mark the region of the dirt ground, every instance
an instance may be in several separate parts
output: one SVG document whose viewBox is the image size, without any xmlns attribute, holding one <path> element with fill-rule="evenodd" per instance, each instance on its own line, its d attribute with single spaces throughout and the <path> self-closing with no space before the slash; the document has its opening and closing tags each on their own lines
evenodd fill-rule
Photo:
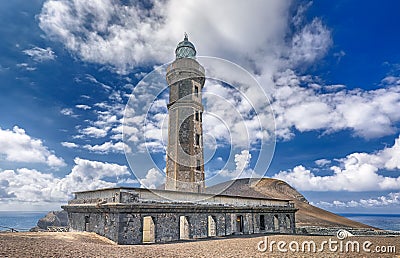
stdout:
<svg viewBox="0 0 400 258">
<path fill-rule="evenodd" d="M 0 233 L 0 257 L 121 257 L 396 257 L 400 257 L 400 236 L 394 237 L 377 237 L 373 236 L 351 237 L 339 241 L 336 237 L 322 236 L 301 236 L 289 235 L 247 236 L 210 239 L 205 239 L 197 241 L 176 242 L 172 243 L 124 246 L 115 244 L 109 240 L 92 233 L 58 232 L 37 232 L 33 233 Z M 314 241 L 316 248 L 314 253 L 312 244 L 304 241 Z M 358 253 L 355 242 L 359 243 L 360 250 Z M 297 247 L 298 242 L 299 252 L 295 251 Z M 386 254 L 378 251 L 382 251 L 386 250 Z M 364 251 L 363 246 L 369 251 Z M 331 246 L 328 245 L 331 238 Z M 340 247 L 342 241 L 342 252 Z M 348 240 L 353 242 L 348 244 Z M 392 252 L 394 247 L 396 252 Z M 354 251 L 351 250 L 354 245 Z M 371 244 L 366 243 L 368 240 Z"/>
</svg>

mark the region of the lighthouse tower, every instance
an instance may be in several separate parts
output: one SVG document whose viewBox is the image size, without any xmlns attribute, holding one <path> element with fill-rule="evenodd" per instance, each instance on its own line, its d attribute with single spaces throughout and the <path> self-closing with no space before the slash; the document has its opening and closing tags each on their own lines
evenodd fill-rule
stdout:
<svg viewBox="0 0 400 258">
<path fill-rule="evenodd" d="M 205 80 L 205 73 L 204 69 L 196 60 L 196 51 L 194 45 L 189 41 L 186 32 L 184 39 L 177 46 L 175 52 L 176 58 L 167 68 L 166 80 L 169 86 L 169 95 L 168 112 L 169 116 L 168 133 L 167 159 L 166 164 L 166 178 L 165 189 L 176 191 L 195 192 L 200 193 L 204 192 L 204 166 L 203 143 L 202 114 L 204 109 L 202 103 L 202 90 Z"/>
</svg>

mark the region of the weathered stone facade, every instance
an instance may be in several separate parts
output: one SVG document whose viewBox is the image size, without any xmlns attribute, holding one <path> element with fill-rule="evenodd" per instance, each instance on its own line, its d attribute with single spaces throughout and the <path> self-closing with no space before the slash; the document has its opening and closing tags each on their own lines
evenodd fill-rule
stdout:
<svg viewBox="0 0 400 258">
<path fill-rule="evenodd" d="M 295 233 L 295 209 L 292 203 L 286 200 L 282 200 L 201 194 L 183 195 L 178 192 L 155 190 L 155 192 L 146 189 L 134 188 L 117 188 L 76 193 L 76 198 L 70 201 L 68 205 L 62 207 L 68 212 L 70 229 L 74 231 L 90 231 L 106 237 L 120 244 L 160 243 L 185 239 L 193 239 L 236 234 L 250 234 L 266 232 L 289 233 Z M 182 195 L 181 200 L 171 202 L 169 198 L 178 195 Z M 201 195 L 202 200 L 196 199 Z M 164 194 L 164 197 L 160 197 L 160 193 Z"/>
</svg>

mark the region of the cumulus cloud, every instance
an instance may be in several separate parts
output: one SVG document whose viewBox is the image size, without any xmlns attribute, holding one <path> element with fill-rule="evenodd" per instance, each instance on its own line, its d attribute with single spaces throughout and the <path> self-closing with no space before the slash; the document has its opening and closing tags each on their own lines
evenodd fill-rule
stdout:
<svg viewBox="0 0 400 258">
<path fill-rule="evenodd" d="M 41 62 L 53 60 L 57 57 L 50 47 L 46 48 L 46 49 L 35 46 L 35 47 L 23 51 L 25 54 L 29 56 L 34 60 L 38 62 Z"/>
<path fill-rule="evenodd" d="M 147 188 L 154 189 L 165 182 L 165 177 L 159 170 L 155 168 L 151 168 L 146 174 L 144 178 L 139 180 L 142 186 Z"/>
<path fill-rule="evenodd" d="M 62 158 L 58 157 L 43 144 L 42 140 L 33 138 L 27 134 L 24 129 L 19 128 L 18 126 L 14 126 L 12 130 L 4 129 L 0 129 L 0 154 L 5 160 L 14 162 L 29 163 L 42 163 L 54 168 L 64 167 L 66 164 Z"/>
<path fill-rule="evenodd" d="M 112 187 L 116 185 L 116 184 L 112 182 L 106 181 L 106 178 L 113 178 L 118 180 L 121 177 L 125 177 L 130 175 L 128 168 L 124 165 L 120 165 L 112 163 L 94 161 L 78 158 L 74 158 L 75 165 L 70 172 L 65 178 L 61 179 L 57 186 L 60 190 L 64 192 L 69 193 L 73 191 L 90 190 L 107 187 Z"/>
<path fill-rule="evenodd" d="M 340 130 L 349 129 L 353 131 L 355 135 L 369 139 L 394 134 L 397 130 L 395 126 L 400 120 L 400 115 L 397 111 L 400 107 L 400 85 L 394 83 L 390 87 L 367 91 L 359 89 L 349 90 L 343 89 L 335 92 L 319 90 L 311 86 L 317 84 L 308 76 L 299 77 L 291 70 L 287 70 L 276 78 L 276 88 L 272 94 L 273 98 L 272 104 L 276 118 L 277 134 L 280 138 L 289 139 L 294 135 L 292 129 L 295 128 L 301 132 L 315 130 L 321 130 L 325 133 L 335 132 Z M 321 85 L 322 88 L 327 86 Z"/>
<path fill-rule="evenodd" d="M 235 154 L 235 156 L 236 170 L 241 171 L 248 168 L 251 157 L 251 155 L 249 151 L 247 150 L 242 150 L 240 154 Z"/>
<path fill-rule="evenodd" d="M 91 145 L 87 144 L 82 147 L 90 151 L 102 154 L 115 153 L 124 153 L 124 150 L 128 152 L 130 152 L 130 148 L 125 143 L 121 142 L 113 142 L 111 141 L 107 142 L 102 143 L 104 144 L 98 145 Z"/>
<path fill-rule="evenodd" d="M 220 171 L 218 171 L 218 175 L 219 175 L 223 177 L 231 179 L 248 178 L 261 178 L 262 176 L 263 175 L 259 175 L 253 170 L 249 167 L 250 162 L 252 154 L 247 150 L 242 150 L 241 152 L 234 155 L 235 167 L 235 169 L 233 170 L 224 169 Z"/>
<path fill-rule="evenodd" d="M 122 166 L 117 164 L 94 161 L 78 158 L 74 159 L 75 164 L 69 174 L 62 178 L 58 178 L 51 174 L 43 173 L 37 170 L 24 168 L 13 170 L 8 170 L 0 171 L 0 184 L 3 195 L 7 195 L 10 200 L 21 202 L 64 202 L 71 197 L 71 193 L 76 191 L 91 190 L 101 188 L 117 186 L 115 181 L 129 181 L 130 172 L 126 166 Z"/>
<path fill-rule="evenodd" d="M 84 128 L 80 130 L 81 135 L 87 136 L 95 138 L 101 138 L 107 136 L 108 130 L 109 132 L 110 127 L 99 128 L 99 127 L 90 126 L 85 128 Z"/>
<path fill-rule="evenodd" d="M 115 65 L 121 70 L 125 70 L 138 62 L 155 56 L 159 48 L 153 49 L 149 43 L 152 37 L 156 37 L 154 31 L 155 27 L 160 26 L 153 15 L 151 18 L 152 11 L 147 11 L 137 2 L 131 6 L 120 4 L 110 0 L 104 0 L 95 2 L 65 1 L 48 1 L 44 3 L 41 14 L 39 15 L 40 27 L 53 39 L 63 42 L 68 50 L 79 56 L 82 60 L 109 65 Z M 154 8 L 158 9 L 160 4 L 156 2 Z M 164 54 L 166 50 L 159 52 Z"/>
<path fill-rule="evenodd" d="M 40 26 L 49 38 L 62 43 L 75 56 L 85 61 L 111 66 L 119 73 L 126 73 L 139 66 L 170 61 L 173 57 L 173 50 L 184 31 L 188 31 L 200 54 L 225 58 L 242 66 L 255 76 L 271 99 L 276 126 L 276 133 L 279 139 L 290 140 L 295 134 L 296 129 L 301 132 L 317 130 L 327 134 L 342 130 L 352 130 L 354 134 L 368 139 L 397 133 L 396 123 L 400 122 L 400 85 L 394 76 L 385 78 L 381 83 L 392 87 L 368 91 L 357 89 L 347 91 L 343 85 L 323 85 L 315 78 L 295 72 L 316 64 L 327 54 L 333 43 L 332 33 L 320 18 L 306 19 L 305 12 L 311 3 L 295 7 L 293 2 L 279 0 L 242 2 L 232 1 L 217 5 L 212 1 L 202 1 L 196 4 L 176 0 L 164 1 L 152 0 L 146 7 L 137 2 L 117 2 L 109 0 L 103 0 L 93 3 L 89 1 L 47 0 L 44 4 L 41 13 L 38 17 Z M 273 128 L 270 109 L 265 107 L 260 109 L 257 115 L 265 128 Z M 242 89 L 244 95 L 253 97 L 252 105 L 268 106 L 265 100 L 256 97 L 261 95 L 253 88 Z M 255 124 L 254 119 L 247 119 L 246 124 L 250 130 L 249 136 L 258 139 L 272 135 L 266 130 L 260 132 L 251 127 Z M 86 75 L 85 79 L 111 92 L 113 88 L 90 75 Z M 243 129 L 233 120 L 233 139 L 243 139 Z M 240 114 L 245 114 L 249 109 L 244 101 L 240 101 Z M 162 139 L 154 139 L 150 145 L 161 151 L 160 144 Z M 207 111 L 224 113 L 220 106 L 215 105 L 215 110 L 211 104 Z M 237 103 L 237 96 L 226 95 L 228 102 Z M 230 113 L 225 113 L 224 119 L 231 119 Z M 100 134 L 86 132 L 95 137 Z M 237 144 L 243 148 L 242 142 L 238 140 Z M 150 128 L 154 133 L 159 127 Z M 227 74 L 230 78 L 235 75 Z M 216 127 L 210 126 L 210 130 Z"/>
<path fill-rule="evenodd" d="M 23 202 L 31 202 L 50 201 L 54 199 L 58 201 L 63 197 L 67 197 L 64 194 L 54 190 L 56 189 L 55 184 L 59 181 L 51 174 L 45 174 L 33 169 L 22 168 L 15 170 L 8 170 L 0 171 L 0 178 L 3 182 L 7 182 L 6 186 L 2 186 L 2 188 L 7 194 L 15 196 L 14 199 Z"/>
<path fill-rule="evenodd" d="M 217 5 L 212 1 L 203 1 L 199 3 L 181 2 L 176 0 L 166 1 L 152 1 L 145 7 L 138 2 L 124 3 L 118 3 L 108 0 L 99 1 L 94 4 L 87 2 L 56 0 L 49 0 L 44 3 L 39 19 L 39 26 L 49 37 L 64 44 L 66 48 L 86 61 L 114 66 L 118 71 L 123 72 L 139 64 L 145 64 L 150 62 L 163 63 L 172 59 L 173 55 L 172 49 L 176 46 L 176 40 L 181 39 L 184 31 L 188 31 L 203 55 L 223 57 L 236 62 L 241 61 L 243 66 L 256 70 L 260 68 L 257 62 L 266 57 L 291 59 L 293 64 L 311 62 L 325 54 L 331 43 L 330 32 L 319 19 L 315 19 L 310 23 L 303 26 L 297 25 L 298 30 L 291 39 L 285 40 L 291 19 L 289 17 L 291 2 L 275 0 L 246 3 L 239 1 L 231 1 Z M 300 11 L 298 17 L 304 15 Z M 221 13 L 226 14 L 222 18 Z M 207 37 L 202 36 L 207 33 Z"/>
<path fill-rule="evenodd" d="M 321 176 L 317 175 L 310 170 L 301 165 L 294 168 L 288 171 L 282 171 L 275 175 L 274 177 L 285 181 L 292 185 L 299 190 L 316 191 L 365 191 L 388 190 L 396 190 L 400 189 L 400 177 L 383 176 L 378 173 L 381 170 L 389 170 L 400 171 L 400 135 L 392 147 L 387 147 L 375 153 L 370 154 L 366 153 L 354 153 L 350 154 L 344 158 L 338 160 L 340 164 L 339 166 L 331 166 L 330 169 L 333 173 L 332 175 Z"/>
<path fill-rule="evenodd" d="M 139 152 L 145 152 L 148 150 L 153 153 L 165 152 L 165 148 L 167 140 L 168 121 L 167 104 L 168 96 L 164 95 L 158 99 L 154 100 L 147 111 L 141 104 L 142 102 L 131 100 L 130 101 L 125 112 L 123 130 L 125 142 L 134 148 Z M 139 112 L 132 108 L 131 105 L 135 105 L 135 107 Z"/>
</svg>

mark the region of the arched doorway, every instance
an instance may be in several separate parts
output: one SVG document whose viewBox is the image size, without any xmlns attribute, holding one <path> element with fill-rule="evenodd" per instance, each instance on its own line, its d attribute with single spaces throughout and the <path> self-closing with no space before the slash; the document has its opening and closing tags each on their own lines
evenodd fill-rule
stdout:
<svg viewBox="0 0 400 258">
<path fill-rule="evenodd" d="M 275 231 L 279 231 L 280 228 L 278 215 L 274 215 L 274 229 Z"/>
<path fill-rule="evenodd" d="M 289 215 L 286 215 L 286 219 L 285 217 L 286 221 L 286 228 L 289 229 L 291 228 L 291 220 Z"/>
<path fill-rule="evenodd" d="M 186 216 L 180 216 L 179 225 L 180 223 L 180 239 L 189 239 L 189 224 L 188 220 Z"/>
<path fill-rule="evenodd" d="M 145 243 L 154 243 L 155 241 L 155 227 L 153 219 L 151 216 L 147 216 L 143 218 L 143 237 L 142 242 Z"/>
<path fill-rule="evenodd" d="M 211 237 L 216 236 L 216 224 L 215 220 L 213 216 L 208 216 L 208 236 Z"/>
<path fill-rule="evenodd" d="M 265 216 L 264 215 L 260 215 L 260 230 L 263 231 L 266 229 L 265 224 Z"/>
<path fill-rule="evenodd" d="M 243 217 L 242 215 L 238 215 L 236 218 L 236 232 L 241 233 L 243 232 L 243 226 L 244 228 L 243 221 Z"/>
</svg>

